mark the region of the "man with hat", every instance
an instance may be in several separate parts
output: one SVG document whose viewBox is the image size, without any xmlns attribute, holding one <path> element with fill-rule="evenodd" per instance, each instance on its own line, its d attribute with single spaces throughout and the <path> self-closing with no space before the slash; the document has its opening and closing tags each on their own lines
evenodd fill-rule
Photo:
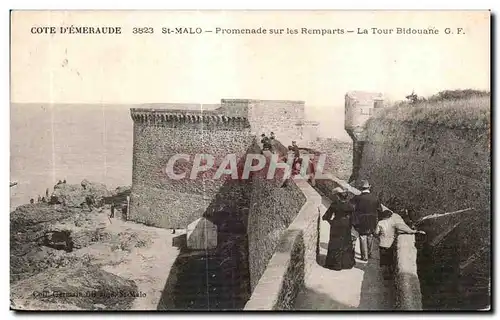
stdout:
<svg viewBox="0 0 500 320">
<path fill-rule="evenodd" d="M 366 180 L 362 180 L 360 186 L 361 194 L 353 197 L 351 201 L 355 208 L 352 222 L 355 230 L 359 233 L 361 256 L 362 260 L 366 261 L 371 257 L 371 253 L 373 241 L 373 237 L 378 221 L 378 213 L 382 211 L 382 207 L 378 198 L 370 192 L 370 183 Z"/>
</svg>

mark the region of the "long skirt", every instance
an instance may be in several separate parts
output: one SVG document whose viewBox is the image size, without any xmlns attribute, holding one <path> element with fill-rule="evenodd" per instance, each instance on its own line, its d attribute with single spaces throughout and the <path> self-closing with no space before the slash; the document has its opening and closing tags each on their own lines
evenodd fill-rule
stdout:
<svg viewBox="0 0 500 320">
<path fill-rule="evenodd" d="M 330 221 L 330 237 L 328 247 L 328 251 L 324 267 L 335 270 L 350 269 L 355 265 L 354 253 L 354 249 L 351 236 L 351 227 L 348 219 L 340 219 L 338 220 L 334 219 Z"/>
</svg>

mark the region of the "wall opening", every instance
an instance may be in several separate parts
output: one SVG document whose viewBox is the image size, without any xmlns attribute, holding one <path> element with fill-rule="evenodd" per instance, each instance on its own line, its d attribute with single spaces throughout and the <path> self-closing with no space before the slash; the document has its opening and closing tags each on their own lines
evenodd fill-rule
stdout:
<svg viewBox="0 0 500 320">
<path fill-rule="evenodd" d="M 248 263 L 248 243 L 245 225 L 238 219 L 227 218 L 234 216 L 226 212 L 219 212 L 214 214 L 214 222 L 217 226 L 217 248 L 209 250 L 189 250 L 183 244 L 180 254 L 172 267 L 158 307 L 159 310 L 203 310 L 207 311 L 228 310 L 242 310 L 250 296 L 250 281 Z M 217 216 L 226 218 L 217 220 Z"/>
</svg>

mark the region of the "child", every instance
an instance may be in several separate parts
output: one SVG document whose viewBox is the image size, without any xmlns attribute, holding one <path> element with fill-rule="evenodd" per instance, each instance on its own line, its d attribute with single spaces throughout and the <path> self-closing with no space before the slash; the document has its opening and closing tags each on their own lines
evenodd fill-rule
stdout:
<svg viewBox="0 0 500 320">
<path fill-rule="evenodd" d="M 408 234 L 416 234 L 418 233 L 425 234 L 425 232 L 411 229 L 400 216 L 389 210 L 384 210 L 379 216 L 379 221 L 375 230 L 375 235 L 379 236 L 379 250 L 380 266 L 383 270 L 384 275 L 384 279 L 392 279 L 394 274 L 395 258 L 395 249 L 394 242 L 398 232 Z"/>
</svg>

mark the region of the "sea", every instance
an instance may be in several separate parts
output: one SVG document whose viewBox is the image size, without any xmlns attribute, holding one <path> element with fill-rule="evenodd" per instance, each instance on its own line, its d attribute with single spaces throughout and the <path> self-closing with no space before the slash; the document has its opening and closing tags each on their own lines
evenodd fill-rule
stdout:
<svg viewBox="0 0 500 320">
<path fill-rule="evenodd" d="M 10 115 L 10 181 L 19 183 L 10 188 L 10 207 L 11 211 L 21 204 L 29 203 L 31 198 L 36 199 L 45 194 L 47 187 L 51 193 L 58 180 L 64 180 L 72 184 L 79 184 L 83 179 L 103 183 L 110 189 L 131 184 L 132 168 L 133 124 L 130 114 L 130 108 L 135 106 L 120 105 L 78 104 L 11 104 Z"/>
</svg>

